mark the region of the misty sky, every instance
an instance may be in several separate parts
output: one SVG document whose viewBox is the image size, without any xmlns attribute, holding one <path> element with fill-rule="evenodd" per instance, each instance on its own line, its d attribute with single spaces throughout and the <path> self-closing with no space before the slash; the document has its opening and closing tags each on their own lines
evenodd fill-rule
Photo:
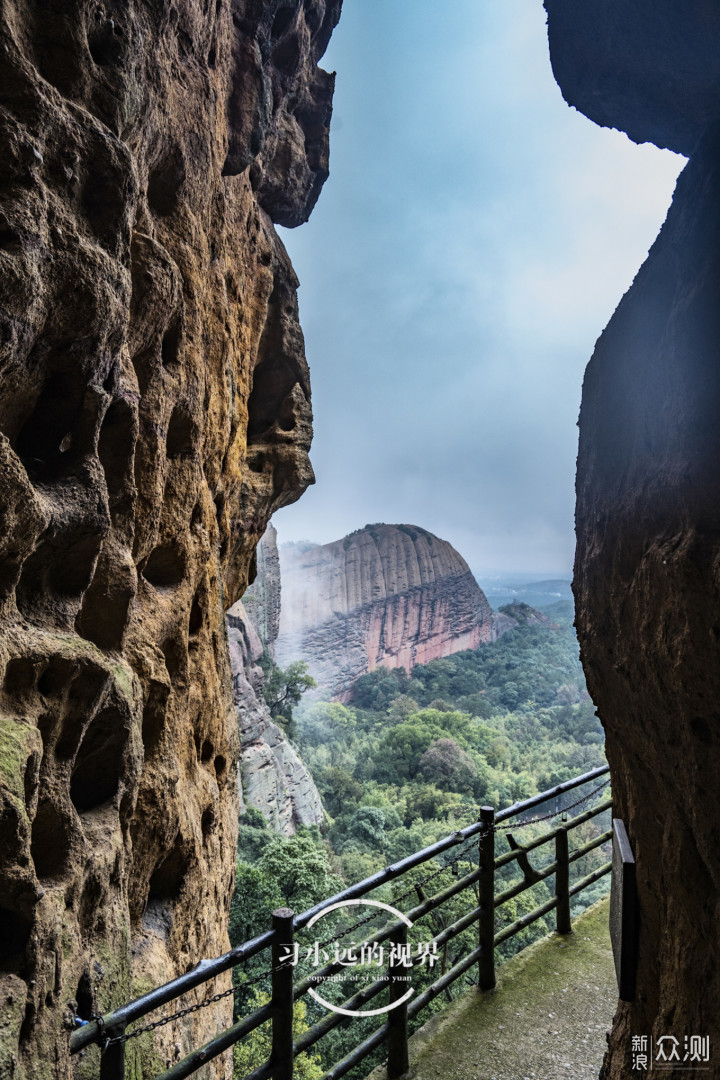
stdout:
<svg viewBox="0 0 720 1080">
<path fill-rule="evenodd" d="M 331 541 L 369 522 L 414 522 L 451 541 L 475 570 L 570 573 L 573 549 L 574 470 L 582 373 L 596 340 L 644 259 L 664 219 L 683 158 L 647 145 L 638 147 L 618 132 L 600 129 L 565 104 L 551 74 L 542 0 L 344 0 L 344 12 L 322 65 L 338 72 L 331 140 L 331 174 L 310 223 L 296 230 L 280 230 L 300 277 L 300 309 L 312 379 L 315 435 L 311 456 L 318 484 L 274 518 L 281 540 Z"/>
</svg>

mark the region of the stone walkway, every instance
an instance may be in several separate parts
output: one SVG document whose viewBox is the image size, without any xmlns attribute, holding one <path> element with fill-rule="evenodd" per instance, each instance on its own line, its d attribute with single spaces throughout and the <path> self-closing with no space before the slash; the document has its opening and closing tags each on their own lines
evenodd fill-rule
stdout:
<svg viewBox="0 0 720 1080">
<path fill-rule="evenodd" d="M 473 989 L 427 1023 L 410 1039 L 411 1078 L 422 1080 L 596 1080 L 606 1046 L 605 1034 L 610 1028 L 618 997 L 608 927 L 609 899 L 598 902 L 574 921 L 574 932 L 569 936 L 549 935 L 497 968 L 498 984 L 494 992 L 482 994 Z M 371 1080 L 386 1080 L 384 1068 L 373 1071 Z"/>
</svg>

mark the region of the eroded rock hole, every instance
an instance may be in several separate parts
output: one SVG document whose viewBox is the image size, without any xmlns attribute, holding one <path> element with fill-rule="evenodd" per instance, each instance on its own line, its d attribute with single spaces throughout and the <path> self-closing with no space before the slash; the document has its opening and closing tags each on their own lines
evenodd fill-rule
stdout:
<svg viewBox="0 0 720 1080">
<path fill-rule="evenodd" d="M 124 635 L 128 620 L 128 611 L 134 595 L 134 583 L 127 575 L 124 580 L 117 575 L 114 568 L 109 560 L 101 558 L 98 562 L 95 577 L 84 595 L 81 608 L 75 622 L 75 628 L 79 634 L 102 649 L 121 649 Z"/>
<path fill-rule="evenodd" d="M 14 657 L 7 663 L 4 680 L 4 690 L 12 697 L 25 697 L 34 688 L 35 674 L 35 664 L 29 657 Z"/>
<path fill-rule="evenodd" d="M 6 227 L 0 229 L 0 249 L 11 255 L 20 254 L 22 251 L 22 235 L 18 230 Z"/>
<path fill-rule="evenodd" d="M 54 697 L 60 695 L 70 683 L 75 673 L 77 665 L 73 662 L 63 657 L 53 657 L 38 679 L 37 687 L 39 692 L 45 697 Z"/>
<path fill-rule="evenodd" d="M 30 810 L 32 809 L 38 789 L 40 758 L 40 754 L 34 753 L 29 756 L 26 764 L 24 778 L 24 795 L 26 807 Z"/>
<path fill-rule="evenodd" d="M 96 26 L 88 35 L 88 48 L 93 61 L 97 66 L 105 67 L 119 64 L 122 58 L 123 50 L 123 37 L 122 30 L 112 19 L 108 19 Z"/>
<path fill-rule="evenodd" d="M 123 751 L 127 740 L 127 728 L 125 719 L 117 707 L 111 706 L 100 712 L 88 727 L 79 749 L 71 776 L 70 791 L 71 800 L 78 812 L 83 813 L 109 803 L 116 795 L 119 785 L 122 768 Z"/>
<path fill-rule="evenodd" d="M 16 589 L 16 604 L 21 613 L 31 624 L 42 625 L 47 622 L 63 621 L 67 616 L 58 603 L 58 598 L 77 598 L 86 590 L 91 581 L 102 538 L 98 535 L 88 535 L 65 547 L 58 545 L 52 536 L 41 542 L 31 556 L 25 561 Z"/>
<path fill-rule="evenodd" d="M 292 5 L 285 5 L 280 7 L 275 16 L 272 26 L 271 32 L 271 36 L 275 41 L 284 34 L 294 19 L 297 11 L 297 4 Z"/>
<path fill-rule="evenodd" d="M 164 656 L 166 668 L 171 679 L 178 678 L 184 673 L 188 658 L 186 649 L 183 641 L 178 637 L 171 637 L 164 641 L 161 646 L 161 650 Z"/>
<path fill-rule="evenodd" d="M 204 614 L 200 599 L 197 593 L 191 607 L 189 622 L 189 635 L 193 636 L 197 635 L 202 627 L 204 619 Z"/>
<path fill-rule="evenodd" d="M 227 763 L 225 757 L 222 755 L 217 755 L 214 762 L 214 766 L 217 778 L 220 780 L 224 778 L 227 768 Z"/>
<path fill-rule="evenodd" d="M 163 736 L 169 687 L 161 683 L 152 683 L 143 711 L 142 728 L 142 739 L 146 756 L 151 756 L 157 749 Z"/>
<path fill-rule="evenodd" d="M 159 216 L 167 216 L 173 213 L 177 207 L 180 193 L 186 177 L 186 171 L 184 159 L 180 147 L 174 146 L 152 170 L 149 176 L 147 194 L 149 207 Z"/>
<path fill-rule="evenodd" d="M 56 723 L 56 716 L 52 713 L 48 712 L 44 712 L 38 716 L 37 725 L 43 742 L 43 746 L 46 747 L 52 738 Z"/>
<path fill-rule="evenodd" d="M 97 911 L 101 904 L 103 897 L 103 889 L 98 879 L 92 873 L 84 884 L 78 908 L 78 922 L 83 933 L 88 934 L 93 930 Z"/>
<path fill-rule="evenodd" d="M 210 761 L 214 753 L 214 746 L 210 740 L 204 740 L 202 743 L 200 753 L 200 759 L 202 763 L 206 763 Z"/>
<path fill-rule="evenodd" d="M 55 747 L 55 756 L 59 759 L 73 759 L 76 754 L 89 717 L 93 715 L 100 694 L 109 679 L 107 671 L 92 664 L 83 664 L 70 685 L 66 700 L 61 732 Z"/>
<path fill-rule="evenodd" d="M 21 958 L 24 954 L 30 937 L 31 923 L 27 917 L 17 912 L 7 908 L 0 908 L 0 961 L 4 961 Z"/>
<path fill-rule="evenodd" d="M 306 8 L 304 13 L 306 24 L 311 35 L 314 37 L 321 25 L 322 19 L 320 11 L 314 8 Z"/>
<path fill-rule="evenodd" d="M 183 581 L 186 569 L 184 555 L 181 549 L 171 544 L 159 545 L 148 557 L 142 570 L 143 577 L 157 589 L 164 589 L 176 587 Z"/>
<path fill-rule="evenodd" d="M 161 347 L 161 356 L 162 362 L 165 367 L 171 367 L 179 363 L 179 358 L 181 339 L 181 322 L 179 318 L 176 318 L 167 329 L 163 337 Z"/>
<path fill-rule="evenodd" d="M 158 368 L 156 351 L 151 348 L 142 351 L 132 357 L 132 362 L 138 382 L 140 394 L 144 395 Z"/>
<path fill-rule="evenodd" d="M 125 214 L 126 180 L 120 165 L 106 151 L 104 160 L 96 158 L 93 163 L 93 169 L 88 175 L 81 193 L 81 206 L 88 225 L 98 242 L 108 250 L 114 251 L 124 228 Z"/>
<path fill-rule="evenodd" d="M 92 981 L 89 972 L 83 972 L 79 980 L 75 996 L 77 1004 L 77 1016 L 81 1019 L 89 1021 L 94 1013 L 93 998 L 93 990 Z"/>
<path fill-rule="evenodd" d="M 169 422 L 166 443 L 167 456 L 172 458 L 191 453 L 193 449 L 195 425 L 186 405 L 178 404 L 174 409 Z"/>
<path fill-rule="evenodd" d="M 283 406 L 291 394 L 293 388 L 299 381 L 296 362 L 282 355 L 258 363 L 253 376 L 253 386 L 248 405 L 248 444 L 257 440 L 270 429 L 278 418 L 286 422 L 289 417 Z"/>
<path fill-rule="evenodd" d="M 278 70 L 288 76 L 292 76 L 296 73 L 300 63 L 301 55 L 301 48 L 299 39 L 297 34 L 291 34 L 284 40 L 279 43 L 275 48 L 272 55 L 273 61 Z"/>
<path fill-rule="evenodd" d="M 23 425 L 15 441 L 15 450 L 22 461 L 31 480 L 39 482 L 50 482 L 57 479 L 75 460 L 77 448 L 73 444 L 73 431 L 79 417 L 86 388 L 79 379 L 70 379 L 65 373 L 57 372 L 49 376 L 32 412 Z"/>
<path fill-rule="evenodd" d="M 216 824 L 216 815 L 214 810 L 212 807 L 208 807 L 203 813 L 201 821 L 201 827 L 203 835 L 206 839 L 214 831 Z"/>
<path fill-rule="evenodd" d="M 250 471 L 260 475 L 264 472 L 266 460 L 266 455 L 262 453 L 254 453 L 248 455 L 247 464 Z"/>
<path fill-rule="evenodd" d="M 60 877 L 64 874 L 70 854 L 70 826 L 57 807 L 47 799 L 40 801 L 32 827 L 31 854 L 38 878 L 42 880 L 48 880 Z"/>
<path fill-rule="evenodd" d="M 178 840 L 167 856 L 157 867 L 151 876 L 148 903 L 155 901 L 173 901 L 177 899 L 182 889 L 188 869 L 188 860 L 180 840 Z"/>
<path fill-rule="evenodd" d="M 98 454 L 104 473 L 109 498 L 111 514 L 115 517 L 126 486 L 126 482 L 132 466 L 135 443 L 135 417 L 133 408 L 126 400 L 118 399 L 111 404 L 105 415 L 101 429 L 98 444 Z"/>
</svg>

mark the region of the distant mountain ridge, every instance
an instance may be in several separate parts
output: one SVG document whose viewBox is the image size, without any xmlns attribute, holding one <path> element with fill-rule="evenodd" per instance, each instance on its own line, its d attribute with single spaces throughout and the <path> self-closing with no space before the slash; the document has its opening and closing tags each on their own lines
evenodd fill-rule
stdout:
<svg viewBox="0 0 720 1080">
<path fill-rule="evenodd" d="M 417 525 L 375 523 L 359 529 L 339 540 L 323 545 L 280 545 L 281 584 L 280 631 L 275 644 L 275 656 L 280 666 L 303 658 L 320 687 L 342 700 L 358 676 L 379 666 L 407 668 L 494 640 L 513 623 L 511 618 L 496 616 L 463 557 L 446 541 Z"/>
<path fill-rule="evenodd" d="M 561 601 L 573 601 L 570 573 L 567 578 L 556 577 L 541 580 L 519 581 L 510 575 L 499 578 L 487 578 L 480 575 L 476 576 L 488 600 L 494 608 L 513 602 L 521 602 L 542 610 Z"/>
</svg>

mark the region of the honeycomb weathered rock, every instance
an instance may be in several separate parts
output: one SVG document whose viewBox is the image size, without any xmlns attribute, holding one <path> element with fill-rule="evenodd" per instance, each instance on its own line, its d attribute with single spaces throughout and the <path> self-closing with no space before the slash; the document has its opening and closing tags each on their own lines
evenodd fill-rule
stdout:
<svg viewBox="0 0 720 1080">
<path fill-rule="evenodd" d="M 313 478 L 307 455 L 311 436 L 308 371 L 297 317 L 296 278 L 272 222 L 295 225 L 307 219 L 326 175 L 333 78 L 316 66 L 339 15 L 340 0 L 134 0 L 3 1 L 0 25 L 0 441 L 1 767 L 0 989 L 9 1006 L 2 1054 L 20 1078 L 69 1077 L 66 1020 L 109 1007 L 223 949 L 235 854 L 237 737 L 223 612 L 247 585 L 255 546 L 273 510 L 297 498 Z M 162 1067 L 229 1019 L 227 1002 L 196 1015 L 181 1031 L 162 1030 L 149 1054 Z M 79 1076 L 97 1073 L 93 1050 L 77 1066 Z"/>
</svg>

